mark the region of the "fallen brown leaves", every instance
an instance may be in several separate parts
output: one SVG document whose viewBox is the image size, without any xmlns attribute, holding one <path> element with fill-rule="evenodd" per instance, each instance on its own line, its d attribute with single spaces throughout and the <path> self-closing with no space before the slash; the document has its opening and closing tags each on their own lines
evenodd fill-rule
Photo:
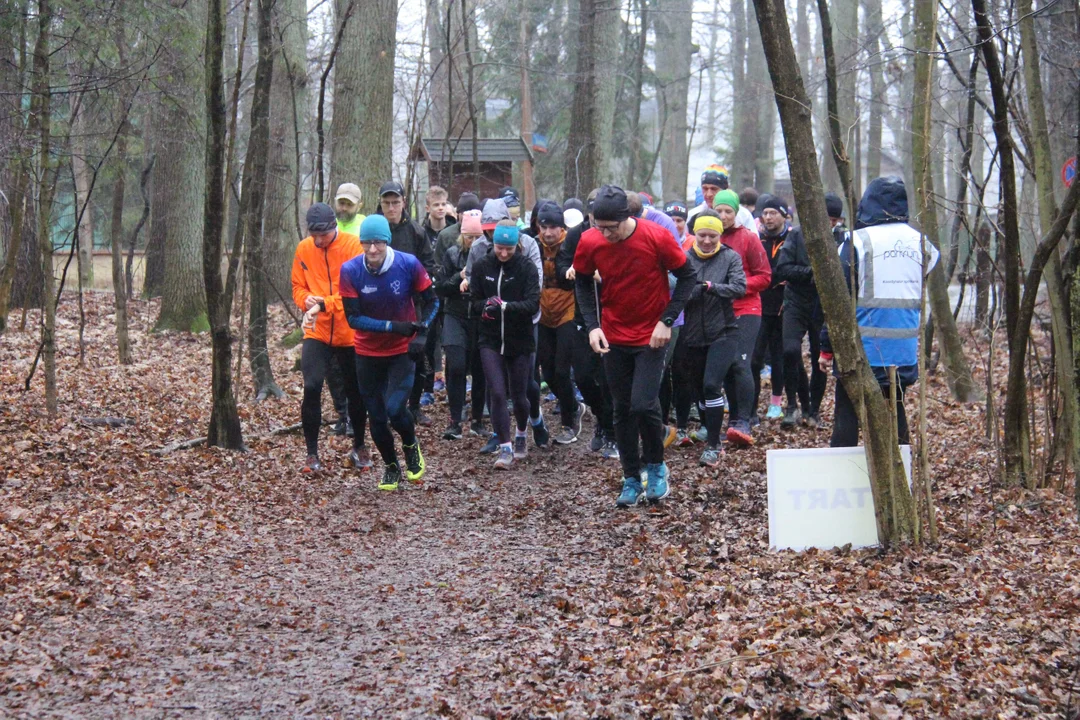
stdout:
<svg viewBox="0 0 1080 720">
<path fill-rule="evenodd" d="M 939 379 L 931 380 L 931 451 L 941 532 L 939 546 L 881 554 L 876 551 L 770 552 L 767 545 L 764 450 L 827 443 L 826 431 L 762 429 L 758 448 L 728 454 L 719 472 L 700 469 L 693 450 L 671 452 L 675 492 L 664 508 L 616 512 L 619 468 L 587 454 L 585 443 L 532 454 L 524 467 L 496 476 L 476 453 L 478 438 L 448 444 L 426 429 L 421 435 L 429 470 L 425 483 L 391 495 L 376 492 L 374 473 L 358 474 L 341 466 L 347 445 L 334 437 L 323 441 L 328 472 L 311 479 L 298 474 L 305 450 L 298 434 L 267 437 L 242 455 L 198 448 L 155 457 L 149 451 L 206 430 L 210 348 L 206 337 L 147 334 L 154 306 L 134 303 L 135 366 L 116 366 L 108 295 L 88 296 L 87 363 L 79 368 L 73 301 L 60 306 L 60 417 L 46 418 L 38 379 L 29 394 L 20 392 L 37 336 L 10 334 L 0 340 L 0 710 L 5 716 L 252 715 L 515 717 L 1060 717 L 1080 706 L 1076 695 L 1080 554 L 1073 510 L 1065 496 L 991 488 L 992 448 L 980 438 L 982 408 L 954 405 Z M 273 347 L 274 370 L 289 399 L 252 406 L 246 388 L 241 409 L 248 437 L 297 422 L 301 390 L 291 354 Z M 117 426 L 87 423 L 96 416 L 131 419 Z M 442 403 L 432 411 L 439 430 L 447 415 Z M 283 312 L 274 310 L 277 332 L 287 332 Z"/>
</svg>

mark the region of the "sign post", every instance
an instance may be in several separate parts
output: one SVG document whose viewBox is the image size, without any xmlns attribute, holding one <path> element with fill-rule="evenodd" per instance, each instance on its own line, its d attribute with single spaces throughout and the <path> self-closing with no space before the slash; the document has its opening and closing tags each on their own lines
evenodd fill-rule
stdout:
<svg viewBox="0 0 1080 720">
<path fill-rule="evenodd" d="M 1061 175 L 1062 181 L 1067 188 L 1070 188 L 1075 179 L 1077 170 L 1077 160 L 1076 156 L 1073 156 L 1064 163 L 1061 170 Z"/>
<path fill-rule="evenodd" d="M 810 547 L 829 549 L 850 544 L 854 547 L 870 547 L 878 544 L 874 507 L 864 447 L 769 450 L 767 454 L 769 545 L 778 549 L 802 550 Z M 909 485 L 911 481 L 911 445 L 903 445 L 900 449 Z"/>
</svg>

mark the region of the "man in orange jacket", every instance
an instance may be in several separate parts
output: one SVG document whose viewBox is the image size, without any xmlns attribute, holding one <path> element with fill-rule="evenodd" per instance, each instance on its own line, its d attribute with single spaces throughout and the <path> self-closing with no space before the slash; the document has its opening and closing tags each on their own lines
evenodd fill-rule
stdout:
<svg viewBox="0 0 1080 720">
<path fill-rule="evenodd" d="M 345 317 L 339 287 L 340 268 L 346 262 L 363 253 L 358 236 L 338 231 L 334 210 L 326 203 L 315 203 L 307 211 L 306 222 L 310 236 L 301 241 L 295 253 L 292 270 L 293 299 L 305 314 L 303 322 L 304 336 L 301 359 L 304 389 L 301 413 L 307 451 L 307 458 L 302 471 L 308 473 L 323 469 L 318 457 L 318 438 L 322 420 L 321 402 L 323 385 L 330 363 L 337 363 L 343 380 L 348 404 L 348 413 L 354 429 L 353 446 L 346 463 L 358 468 L 372 467 L 370 452 L 365 444 L 366 411 L 359 392 L 355 367 L 354 334 Z"/>
</svg>

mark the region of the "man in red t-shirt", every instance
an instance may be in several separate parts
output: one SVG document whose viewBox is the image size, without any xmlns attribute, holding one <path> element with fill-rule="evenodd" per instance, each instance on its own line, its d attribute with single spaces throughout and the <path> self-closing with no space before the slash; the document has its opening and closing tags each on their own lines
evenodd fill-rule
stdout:
<svg viewBox="0 0 1080 720">
<path fill-rule="evenodd" d="M 623 489 L 616 503 L 623 508 L 637 504 L 643 496 L 653 503 L 669 495 L 669 471 L 664 461 L 663 426 L 658 395 L 665 362 L 665 348 L 671 337 L 671 328 L 692 291 L 695 276 L 686 263 L 686 257 L 666 229 L 645 219 L 631 217 L 626 193 L 618 186 L 604 185 L 597 194 L 592 207 L 593 227 L 583 233 L 574 256 L 575 286 L 579 306 L 588 329 L 591 349 L 602 356 L 613 400 L 615 433 L 624 475 Z M 669 292 L 668 271 L 677 278 L 674 293 Z M 641 485 L 642 462 L 645 466 L 647 490 Z"/>
</svg>

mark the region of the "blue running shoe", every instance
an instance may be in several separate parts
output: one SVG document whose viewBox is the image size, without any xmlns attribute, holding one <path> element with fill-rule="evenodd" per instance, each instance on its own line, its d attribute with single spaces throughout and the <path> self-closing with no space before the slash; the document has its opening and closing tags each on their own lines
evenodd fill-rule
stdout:
<svg viewBox="0 0 1080 720">
<path fill-rule="evenodd" d="M 433 384 L 433 390 L 436 392 L 441 392 L 445 390 L 445 384 L 444 380 L 440 378 L 435 380 Z"/>
<path fill-rule="evenodd" d="M 578 403 L 584 404 L 584 399 L 576 385 L 574 387 L 575 397 Z"/>
<path fill-rule="evenodd" d="M 623 487 L 621 493 L 617 499 L 617 507 L 631 507 L 637 504 L 641 499 L 644 494 L 644 489 L 639 478 L 632 477 L 624 478 Z"/>
<path fill-rule="evenodd" d="M 670 493 L 670 487 L 668 482 L 670 474 L 665 462 L 655 464 L 650 464 L 646 466 L 646 473 L 648 480 L 647 484 L 646 497 L 649 502 L 657 502 L 667 497 Z"/>
<path fill-rule="evenodd" d="M 783 411 L 780 405 L 774 405 L 770 404 L 769 408 L 766 415 L 766 419 L 771 421 L 781 419 L 783 416 Z"/>
<path fill-rule="evenodd" d="M 766 380 L 771 378 L 771 365 L 766 365 L 761 368 L 760 375 L 761 379 Z"/>
<path fill-rule="evenodd" d="M 423 392 L 420 401 L 420 405 L 425 407 L 433 405 L 435 401 L 433 393 L 427 392 Z"/>
<path fill-rule="evenodd" d="M 499 444 L 498 436 L 494 433 L 492 433 L 487 442 L 481 449 L 479 452 L 482 454 L 495 454 L 499 449 L 500 442 Z"/>
<path fill-rule="evenodd" d="M 542 398 L 543 402 L 550 402 L 557 401 L 557 396 L 553 392 L 549 392 Z"/>
</svg>

